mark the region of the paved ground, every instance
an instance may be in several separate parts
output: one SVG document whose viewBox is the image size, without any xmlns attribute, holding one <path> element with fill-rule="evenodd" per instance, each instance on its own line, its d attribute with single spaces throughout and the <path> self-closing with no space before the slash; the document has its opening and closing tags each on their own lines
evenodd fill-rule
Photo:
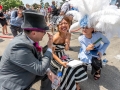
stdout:
<svg viewBox="0 0 120 90">
<path fill-rule="evenodd" d="M 110 40 L 111 42 L 111 43 L 108 48 L 106 52 L 107 55 L 103 57 L 108 60 L 108 63 L 107 64 L 104 68 L 103 66 L 101 78 L 99 80 L 95 81 L 92 76 L 91 77 L 89 70 L 88 73 L 89 79 L 87 81 L 80 83 L 81 89 L 84 90 L 120 90 L 120 56 L 119 58 L 120 52 L 120 39 L 116 37 L 115 37 Z M 78 52 L 80 47 L 78 40 L 79 33 L 75 33 L 73 34 L 72 35 L 71 46 L 71 50 L 66 52 L 69 54 L 70 58 L 71 57 L 75 59 L 77 59 Z M 11 40 L 12 39 L 6 38 L 1 38 L 0 36 L 0 53 L 1 56 L 4 51 L 6 47 Z M 31 90 L 39 90 L 40 84 L 40 82 L 38 82 L 32 86 Z M 46 35 L 43 39 L 43 42 L 41 42 L 41 46 L 44 46 L 47 42 L 47 37 Z M 1 27 L 0 29 L 0 35 L 1 37 L 2 36 L 1 31 Z M 10 34 L 10 29 L 9 32 Z"/>
</svg>

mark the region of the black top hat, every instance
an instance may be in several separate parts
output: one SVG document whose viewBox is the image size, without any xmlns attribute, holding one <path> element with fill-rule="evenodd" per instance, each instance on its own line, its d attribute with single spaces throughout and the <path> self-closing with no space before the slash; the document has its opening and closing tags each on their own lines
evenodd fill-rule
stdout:
<svg viewBox="0 0 120 90">
<path fill-rule="evenodd" d="M 37 31 L 44 30 L 48 30 L 49 29 L 48 26 L 47 26 L 43 15 L 40 14 L 35 11 L 30 11 L 32 10 L 28 11 L 28 10 L 24 12 L 24 22 L 21 26 L 21 28 L 23 28 L 25 30 L 39 30 Z"/>
</svg>

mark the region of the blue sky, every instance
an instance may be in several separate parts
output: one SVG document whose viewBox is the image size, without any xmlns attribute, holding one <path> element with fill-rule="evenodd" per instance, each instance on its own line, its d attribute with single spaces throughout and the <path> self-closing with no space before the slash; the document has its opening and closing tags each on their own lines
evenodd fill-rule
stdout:
<svg viewBox="0 0 120 90">
<path fill-rule="evenodd" d="M 31 4 L 36 3 L 40 3 L 40 0 L 22 0 L 22 1 L 25 5 L 27 3 L 31 5 Z M 42 0 L 45 2 L 43 3 L 48 2 L 49 2 L 50 6 L 52 1 L 53 0 Z M 59 2 L 63 0 L 54 0 Z"/>
</svg>

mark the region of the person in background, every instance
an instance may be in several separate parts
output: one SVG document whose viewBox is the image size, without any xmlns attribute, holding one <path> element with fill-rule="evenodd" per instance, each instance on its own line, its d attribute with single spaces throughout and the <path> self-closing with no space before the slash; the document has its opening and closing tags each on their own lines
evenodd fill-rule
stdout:
<svg viewBox="0 0 120 90">
<path fill-rule="evenodd" d="M 57 9 L 55 5 L 55 1 L 52 1 L 52 5 L 51 6 L 52 12 L 51 13 L 53 17 L 56 16 L 57 16 Z"/>
<path fill-rule="evenodd" d="M 61 7 L 60 15 L 64 15 L 70 10 L 70 6 L 69 2 L 68 4 L 69 0 L 66 0 L 65 2 Z"/>
<path fill-rule="evenodd" d="M 9 26 L 10 17 L 10 15 L 7 9 L 6 11 L 6 17 L 7 23 Z"/>
<path fill-rule="evenodd" d="M 44 82 L 44 78 L 48 77 L 51 81 L 52 83 L 54 79 L 57 79 L 56 75 L 53 74 L 49 68 L 52 57 L 52 50 L 53 40 L 53 36 L 48 33 L 48 38 L 49 38 L 47 46 L 48 46 L 48 48 L 44 55 L 41 54 L 42 49 L 41 48 L 38 44 L 42 39 L 46 33 L 46 30 L 50 29 L 47 26 L 45 21 L 44 20 L 43 15 L 41 15 L 35 12 L 28 11 L 26 12 L 25 10 L 24 15 L 24 22 L 22 25 L 23 30 L 24 28 L 24 32 L 19 33 L 19 35 L 14 38 L 10 43 L 4 52 L 4 53 L 2 56 L 2 58 L 0 64 L 0 90 L 29 90 L 30 87 L 36 82 L 40 80 L 43 80 Z M 47 88 L 45 84 L 43 85 L 41 82 L 41 90 L 49 90 L 48 87 Z M 46 88 L 48 89 L 43 89 Z M 34 25 L 33 23 L 34 21 Z"/>
<path fill-rule="evenodd" d="M 45 13 L 44 8 L 43 9 L 41 5 L 39 5 L 39 13 L 43 15 L 44 17 Z"/>
<path fill-rule="evenodd" d="M 29 4 L 26 4 L 26 10 L 31 10 L 31 9 Z"/>
<path fill-rule="evenodd" d="M 8 12 L 8 13 L 11 17 L 11 11 L 12 13 L 13 9 L 9 9 Z"/>
<path fill-rule="evenodd" d="M 47 21 L 48 9 L 45 7 L 44 6 L 45 13 L 44 17 L 45 15 L 45 20 L 47 23 L 48 19 Z"/>
<path fill-rule="evenodd" d="M 31 9 L 34 10 L 35 10 L 35 8 L 32 4 Z"/>
<path fill-rule="evenodd" d="M 1 5 L 0 7 L 0 22 L 2 26 L 2 33 L 3 35 L 8 34 L 7 27 L 7 23 L 6 18 L 5 18 L 3 13 L 2 10 L 3 9 Z"/>
<path fill-rule="evenodd" d="M 50 22 L 52 25 L 51 31 L 54 35 L 54 31 L 56 30 L 56 22 L 59 17 L 58 14 L 57 9 L 55 3 L 55 1 L 52 1 L 51 10 L 51 18 Z"/>
<path fill-rule="evenodd" d="M 48 22 L 50 22 L 51 12 L 52 10 L 50 5 L 48 8 Z"/>
<path fill-rule="evenodd" d="M 44 8 L 43 9 L 41 5 L 39 5 L 39 13 L 43 15 L 44 16 L 44 20 L 46 16 L 46 10 Z"/>
<path fill-rule="evenodd" d="M 11 12 L 11 16 L 10 25 L 11 25 L 10 28 L 12 33 L 15 38 L 16 34 L 17 36 L 19 31 L 19 33 L 24 31 L 23 30 L 21 27 L 21 26 L 23 22 L 23 13 L 24 7 L 23 6 L 19 6 L 18 10 L 15 10 Z"/>
</svg>

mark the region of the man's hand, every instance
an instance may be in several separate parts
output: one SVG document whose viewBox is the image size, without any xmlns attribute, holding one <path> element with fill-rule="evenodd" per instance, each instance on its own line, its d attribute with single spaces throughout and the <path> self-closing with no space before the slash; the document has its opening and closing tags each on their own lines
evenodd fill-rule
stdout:
<svg viewBox="0 0 120 90">
<path fill-rule="evenodd" d="M 55 75 L 50 69 L 47 73 L 48 78 L 52 81 L 50 82 L 54 82 L 55 79 L 58 79 L 56 75 Z"/>
<path fill-rule="evenodd" d="M 94 44 L 89 44 L 86 49 L 88 51 L 95 49 L 94 48 Z"/>
<path fill-rule="evenodd" d="M 48 45 L 47 43 L 49 49 L 50 47 L 52 50 L 53 40 L 53 35 L 52 35 L 48 33 L 47 32 L 49 40 L 48 41 Z"/>
</svg>

